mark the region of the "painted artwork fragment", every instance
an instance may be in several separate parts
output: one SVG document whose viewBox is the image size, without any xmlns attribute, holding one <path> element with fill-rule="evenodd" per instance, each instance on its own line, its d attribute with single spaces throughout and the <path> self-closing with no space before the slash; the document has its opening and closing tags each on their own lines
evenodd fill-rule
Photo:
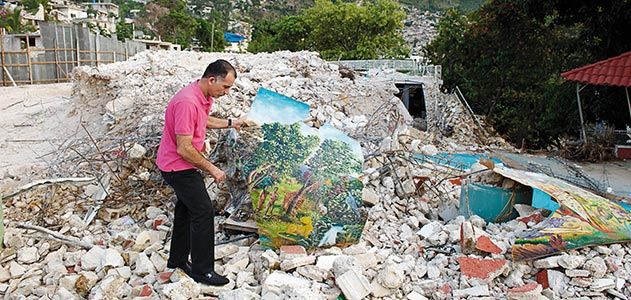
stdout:
<svg viewBox="0 0 631 300">
<path fill-rule="evenodd" d="M 343 246 L 355 243 L 359 240 L 367 217 L 367 210 L 363 206 L 361 195 L 363 184 L 358 178 L 362 171 L 363 159 L 360 145 L 342 132 L 330 126 L 326 125 L 318 129 L 309 127 L 301 121 L 309 115 L 309 105 L 265 89 L 260 89 L 256 96 L 248 118 L 260 125 L 256 144 L 249 143 L 250 149 L 243 151 L 232 151 L 236 156 L 240 156 L 238 166 L 247 196 L 251 202 L 252 215 L 258 226 L 261 245 L 275 249 L 283 245 L 299 244 L 308 248 L 338 245 Z M 238 142 L 233 147 L 241 147 Z"/>
<path fill-rule="evenodd" d="M 544 174 L 521 171 L 500 166 L 495 166 L 494 172 L 549 195 L 552 199 L 558 203 L 558 207 L 549 217 L 538 224 L 529 232 L 517 238 L 512 248 L 513 259 L 517 260 L 532 259 L 542 257 L 569 250 L 591 245 L 617 243 L 631 240 L 631 215 L 628 210 L 616 202 L 607 199 L 558 179 L 550 177 Z"/>
</svg>

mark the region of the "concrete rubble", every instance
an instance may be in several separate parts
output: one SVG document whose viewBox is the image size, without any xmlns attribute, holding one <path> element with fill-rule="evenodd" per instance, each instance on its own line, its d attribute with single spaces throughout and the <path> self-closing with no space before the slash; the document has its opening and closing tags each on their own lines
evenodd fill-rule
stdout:
<svg viewBox="0 0 631 300">
<path fill-rule="evenodd" d="M 447 151 L 483 151 L 493 147 L 509 147 L 498 137 L 485 138 L 487 145 L 474 132 L 475 124 L 458 104 L 431 85 L 427 85 L 426 98 L 428 105 L 451 105 L 449 120 L 457 120 L 462 127 L 445 136 L 436 125 L 423 132 L 403 122 L 394 84 L 374 78 L 341 79 L 336 65 L 324 62 L 315 53 L 227 54 L 158 51 L 140 53 L 128 61 L 94 68 L 80 68 L 75 74 L 75 96 L 69 112 L 82 115 L 84 127 L 76 134 L 83 139 L 66 143 L 49 169 L 1 181 L 8 191 L 36 179 L 65 176 L 93 176 L 95 181 L 86 184 L 60 183 L 35 187 L 3 200 L 5 220 L 4 250 L 0 254 L 0 293 L 11 299 L 116 299 L 208 299 L 209 295 L 223 299 L 336 299 L 342 294 L 348 299 L 450 299 L 485 297 L 489 299 L 602 299 L 631 297 L 631 245 L 618 244 L 589 247 L 534 261 L 512 261 L 509 247 L 517 234 L 535 225 L 514 220 L 499 224 L 485 222 L 482 218 L 455 216 L 441 212 L 459 205 L 460 186 L 450 180 L 462 174 L 427 161 L 417 161 L 413 153 Z M 299 246 L 284 247 L 277 251 L 257 247 L 255 238 L 219 230 L 217 236 L 219 243 L 242 237 L 241 241 L 216 246 L 216 271 L 227 276 L 232 282 L 223 287 L 207 287 L 196 283 L 180 271 L 166 268 L 173 214 L 173 192 L 163 184 L 153 162 L 161 133 L 162 115 L 168 99 L 187 83 L 199 77 L 207 63 L 220 57 L 230 60 L 240 73 L 232 93 L 216 100 L 216 116 L 244 117 L 258 87 L 265 87 L 311 104 L 310 127 L 331 123 L 362 143 L 366 159 L 364 166 L 364 201 L 372 205 L 360 243 L 345 248 L 331 247 L 308 252 Z M 219 213 L 225 207 L 227 191 L 209 181 L 209 192 Z M 446 120 L 439 110 L 428 109 L 428 120 Z M 209 132 L 211 148 L 221 138 L 219 132 Z M 25 225 L 39 226 L 67 238 L 63 239 Z M 226 215 L 218 215 L 215 227 L 220 229 Z M 106 197 L 94 199 L 100 190 Z"/>
</svg>

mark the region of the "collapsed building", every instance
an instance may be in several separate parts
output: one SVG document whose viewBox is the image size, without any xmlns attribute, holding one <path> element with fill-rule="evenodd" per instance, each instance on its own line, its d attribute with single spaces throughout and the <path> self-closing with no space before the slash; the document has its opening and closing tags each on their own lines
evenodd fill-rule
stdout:
<svg viewBox="0 0 631 300">
<path fill-rule="evenodd" d="M 80 118 L 74 138 L 62 144 L 49 166 L 21 186 L 13 183 L 4 197 L 5 232 L 0 271 L 0 292 L 12 299 L 135 298 L 142 299 L 193 299 L 216 296 L 220 299 L 336 299 L 342 295 L 348 299 L 378 298 L 395 299 L 443 299 L 480 297 L 520 299 L 599 298 L 627 298 L 631 293 L 628 286 L 631 249 L 621 237 L 616 244 L 567 248 L 551 239 L 555 256 L 516 260 L 512 248 L 521 234 L 531 232 L 550 213 L 532 208 L 528 195 L 518 212 L 511 196 L 518 183 L 492 163 L 471 162 L 467 167 L 454 166 L 450 153 L 487 154 L 493 149 L 513 149 L 489 128 L 481 128 L 455 96 L 441 93 L 437 82 L 422 85 L 427 124 L 425 132 L 412 126 L 412 118 L 401 100 L 393 96 L 399 92 L 388 76 L 357 76 L 352 79 L 341 76 L 339 66 L 321 60 L 316 53 L 237 54 L 145 51 L 127 61 L 93 68 L 76 68 L 73 101 L 67 112 Z M 232 280 L 223 288 L 199 285 L 180 272 L 166 269 L 174 195 L 161 179 L 153 162 L 161 134 L 164 109 L 171 96 L 192 80 L 199 78 L 208 62 L 221 58 L 232 62 L 239 76 L 231 93 L 216 100 L 213 114 L 222 117 L 246 117 L 258 90 L 264 88 L 307 103 L 311 108 L 304 124 L 317 129 L 329 123 L 360 143 L 363 152 L 362 201 L 369 209 L 359 243 L 345 247 L 323 247 L 307 251 L 301 246 L 283 246 L 278 250 L 261 248 L 254 235 L 224 227 L 233 211 L 226 211 L 232 194 L 225 186 L 208 181 L 208 191 L 222 215 L 215 218 L 218 238 L 215 254 L 217 270 Z M 460 193 L 468 180 L 509 190 L 492 220 L 464 210 L 463 200 L 482 201 Z M 221 144 L 226 132 L 209 131 L 209 149 Z"/>
</svg>

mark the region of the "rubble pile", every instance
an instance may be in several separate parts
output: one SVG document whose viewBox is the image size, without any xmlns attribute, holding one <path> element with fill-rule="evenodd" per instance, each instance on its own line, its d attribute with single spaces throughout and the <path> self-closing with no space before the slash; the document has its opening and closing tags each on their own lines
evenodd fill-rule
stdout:
<svg viewBox="0 0 631 300">
<path fill-rule="evenodd" d="M 70 142 L 62 147 L 54 168 L 42 170 L 41 177 L 70 177 L 75 179 L 29 187 L 4 199 L 6 226 L 3 250 L 0 257 L 0 293 L 11 299 L 124 299 L 198 299 L 216 296 L 220 299 L 336 299 L 342 294 L 348 299 L 380 298 L 393 299 L 443 299 L 479 297 L 519 299 L 612 298 L 626 299 L 631 293 L 627 282 L 631 268 L 631 246 L 619 244 L 592 247 L 530 262 L 513 262 L 509 248 L 516 235 L 536 225 L 533 220 L 521 218 L 500 224 L 488 223 L 476 215 L 467 219 L 457 214 L 460 187 L 457 179 L 467 174 L 419 158 L 416 153 L 431 155 L 447 150 L 481 151 L 488 147 L 476 144 L 473 127 L 445 136 L 438 130 L 423 132 L 405 124 L 404 114 L 392 84 L 359 77 L 354 81 L 340 77 L 337 67 L 308 52 L 239 55 L 160 51 L 140 53 L 129 61 L 102 66 L 97 69 L 81 68 L 76 74 L 76 100 L 71 110 L 83 116 L 83 142 Z M 215 251 L 216 271 L 232 281 L 222 288 L 199 285 L 181 272 L 165 268 L 169 250 L 174 195 L 162 182 L 153 162 L 160 135 L 164 108 L 172 95 L 187 83 L 199 77 L 207 63 L 218 58 L 226 58 L 238 68 L 238 79 L 230 95 L 217 99 L 216 114 L 221 117 L 244 117 L 258 87 L 264 87 L 309 103 L 312 117 L 306 123 L 315 127 L 330 122 L 362 143 L 365 157 L 363 201 L 372 206 L 360 243 L 344 248 L 333 247 L 309 252 L 299 246 L 284 246 L 278 251 L 262 249 L 251 236 L 217 232 L 219 242 Z M 457 105 L 438 100 L 431 100 L 449 109 L 427 111 L 449 112 L 449 116 L 434 116 L 435 121 L 472 123 Z M 226 194 L 220 186 L 209 182 L 212 199 Z M 215 228 L 220 228 L 225 217 L 217 215 Z"/>
</svg>

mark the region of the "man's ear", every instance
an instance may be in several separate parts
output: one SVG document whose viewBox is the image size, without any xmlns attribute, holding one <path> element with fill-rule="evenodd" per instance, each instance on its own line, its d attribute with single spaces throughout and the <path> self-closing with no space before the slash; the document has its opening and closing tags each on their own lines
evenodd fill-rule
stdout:
<svg viewBox="0 0 631 300">
<path fill-rule="evenodd" d="M 215 83 L 216 83 L 216 77 L 212 76 L 209 76 L 208 79 L 208 83 L 211 85 Z"/>
</svg>

